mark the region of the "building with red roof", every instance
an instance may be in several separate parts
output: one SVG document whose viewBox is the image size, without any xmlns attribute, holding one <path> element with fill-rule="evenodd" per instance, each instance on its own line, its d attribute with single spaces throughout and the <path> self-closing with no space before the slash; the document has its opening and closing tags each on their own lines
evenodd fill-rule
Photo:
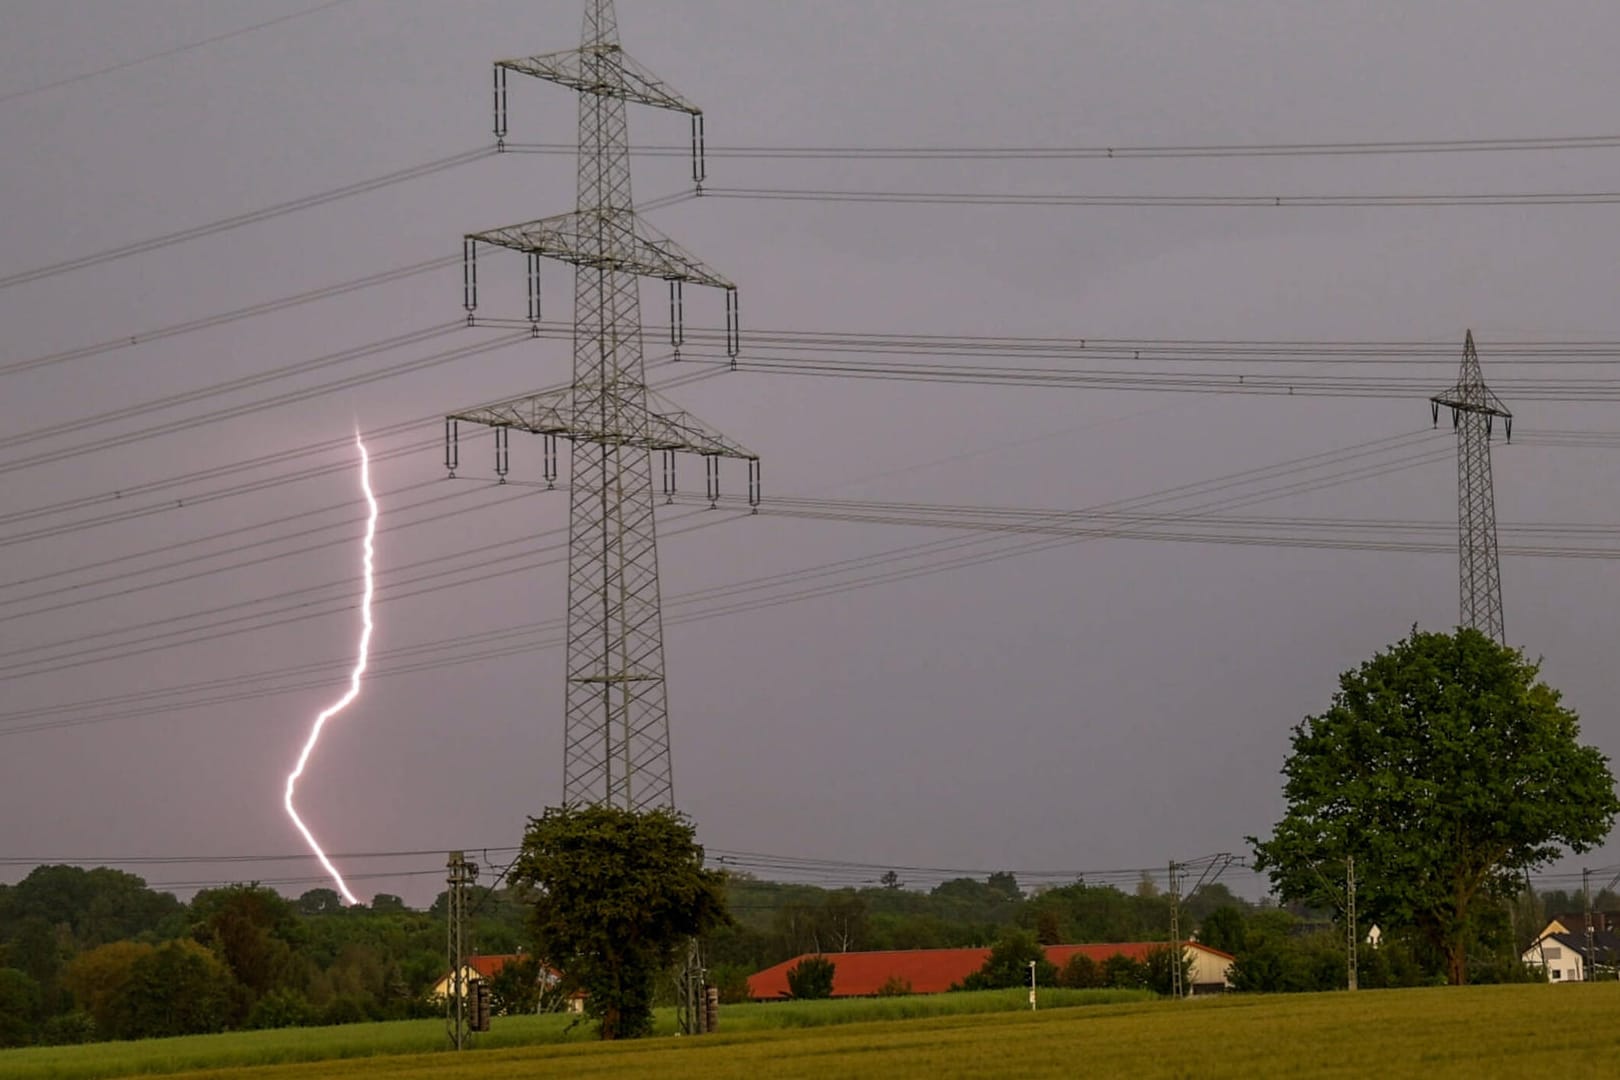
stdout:
<svg viewBox="0 0 1620 1080">
<path fill-rule="evenodd" d="M 947 991 L 983 966 L 992 951 L 988 947 L 972 948 L 874 951 L 820 954 L 834 965 L 832 997 L 876 996 L 887 985 L 909 985 L 912 993 L 937 993 Z M 1184 944 L 1190 963 L 1189 990 L 1193 993 L 1217 993 L 1230 987 L 1231 954 L 1192 941 Z M 1047 960 L 1060 969 L 1075 955 L 1086 955 L 1100 965 L 1117 954 L 1142 963 L 1152 949 L 1168 947 L 1166 942 L 1130 942 L 1046 946 Z M 804 959 L 817 954 L 804 954 L 759 972 L 749 978 L 750 997 L 755 1000 L 779 1000 L 790 996 L 786 974 Z"/>
</svg>

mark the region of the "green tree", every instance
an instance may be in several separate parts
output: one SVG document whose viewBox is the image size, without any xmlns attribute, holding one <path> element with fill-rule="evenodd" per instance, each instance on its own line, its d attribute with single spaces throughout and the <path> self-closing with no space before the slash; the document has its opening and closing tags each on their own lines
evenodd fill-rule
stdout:
<svg viewBox="0 0 1620 1080">
<path fill-rule="evenodd" d="M 311 916 L 341 914 L 345 909 L 342 895 L 334 889 L 322 887 L 303 892 L 295 903 L 296 909 L 300 915 Z"/>
<path fill-rule="evenodd" d="M 1479 912 L 1513 896 L 1524 873 L 1555 859 L 1563 846 L 1582 853 L 1603 841 L 1620 807 L 1606 756 L 1579 741 L 1578 718 L 1539 677 L 1539 666 L 1472 629 L 1445 634 L 1413 631 L 1411 636 L 1341 677 L 1329 711 L 1296 725 L 1284 770 L 1287 813 L 1268 841 L 1249 840 L 1280 895 L 1330 909 L 1337 905 L 1327 879 L 1337 875 L 1347 856 L 1355 857 L 1359 915 L 1386 928 L 1413 927 L 1442 956 L 1450 983 L 1467 982 L 1468 947 L 1476 935 Z"/>
<path fill-rule="evenodd" d="M 1034 962 L 1037 980 L 1040 985 L 1052 985 L 1056 980 L 1058 969 L 1047 960 L 1045 950 L 1033 934 L 1027 931 L 1011 929 L 1003 934 L 992 947 L 990 953 L 981 969 L 964 978 L 961 988 L 968 990 L 991 989 L 1028 986 L 1030 963 Z"/>
<path fill-rule="evenodd" d="M 0 1048 L 24 1046 L 34 1042 L 43 1001 L 40 985 L 24 972 L 11 968 L 0 968 Z"/>
<path fill-rule="evenodd" d="M 256 885 L 235 885 L 199 892 L 191 904 L 194 921 L 193 939 L 213 949 L 223 960 L 237 980 L 256 998 L 300 980 L 302 966 L 293 955 L 293 945 L 303 936 L 292 904 L 272 889 Z"/>
<path fill-rule="evenodd" d="M 545 986 L 543 979 L 547 974 L 545 967 L 536 956 L 527 954 L 517 956 L 505 963 L 490 981 L 492 1009 L 498 1016 L 537 1013 Z"/>
<path fill-rule="evenodd" d="M 1007 871 L 993 872 L 987 879 L 987 887 L 1005 899 L 1013 901 L 1019 901 L 1023 899 L 1023 894 L 1014 874 Z"/>
<path fill-rule="evenodd" d="M 790 998 L 801 1000 L 812 1000 L 831 998 L 835 973 L 835 963 L 824 956 L 817 955 L 806 957 L 786 972 Z"/>
<path fill-rule="evenodd" d="M 1180 975 L 1184 994 L 1191 991 L 1191 957 L 1186 949 L 1174 950 L 1167 944 L 1149 949 L 1143 962 L 1146 974 L 1146 987 L 1159 995 L 1169 996 L 1174 993 L 1174 965 L 1179 963 L 1181 970 Z"/>
<path fill-rule="evenodd" d="M 829 951 L 844 952 L 859 950 L 864 947 L 868 926 L 868 906 L 866 901 L 855 889 L 842 889 L 827 895 L 816 918 L 817 937 Z"/>
<path fill-rule="evenodd" d="M 1234 906 L 1221 906 L 1204 918 L 1199 929 L 1199 942 L 1205 945 L 1234 955 L 1243 948 L 1245 933 L 1245 921 L 1241 912 Z"/>
<path fill-rule="evenodd" d="M 172 894 L 152 892 L 141 877 L 106 867 L 90 869 L 65 865 L 43 865 L 36 868 L 15 886 L 0 893 L 0 938 L 10 938 L 5 929 L 15 927 L 30 918 L 41 918 L 53 926 L 66 925 L 77 948 L 87 948 L 152 932 L 183 906 Z"/>
<path fill-rule="evenodd" d="M 136 961 L 120 994 L 111 1002 L 108 1034 L 121 1038 L 146 1038 L 218 1032 L 234 1026 L 244 1011 L 245 993 L 222 962 L 207 949 L 191 940 L 171 941 Z"/>
<path fill-rule="evenodd" d="M 155 952 L 155 946 L 131 941 L 110 943 L 80 954 L 71 960 L 62 974 L 62 984 L 71 993 L 78 1008 L 91 1016 L 99 1029 L 110 1034 L 115 1028 L 113 1009 L 126 992 L 135 964 Z"/>
<path fill-rule="evenodd" d="M 538 954 L 563 974 L 568 985 L 585 991 L 585 1012 L 597 1020 L 603 1040 L 648 1034 L 655 977 L 672 966 L 680 949 L 691 939 L 727 922 L 724 874 L 703 868 L 703 849 L 695 842 L 693 826 L 682 816 L 664 808 L 641 813 L 609 806 L 552 808 L 531 820 L 511 876 L 531 903 Z"/>
</svg>

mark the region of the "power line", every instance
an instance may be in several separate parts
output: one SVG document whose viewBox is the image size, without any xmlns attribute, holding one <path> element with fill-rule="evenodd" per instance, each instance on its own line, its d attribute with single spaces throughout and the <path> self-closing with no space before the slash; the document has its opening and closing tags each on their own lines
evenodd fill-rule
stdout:
<svg viewBox="0 0 1620 1080">
<path fill-rule="evenodd" d="M 675 620 L 684 622 L 854 589 L 1019 553 L 1023 548 L 971 553 L 965 562 L 954 552 L 986 542 L 983 538 L 968 537 L 927 542 L 752 580 L 746 583 L 714 587 L 672 599 L 677 606 L 724 601 L 723 607 L 702 610 Z M 1425 432 L 1382 439 L 1341 450 L 1327 451 L 1275 465 L 1246 470 L 1208 481 L 1185 484 L 1151 495 L 1116 501 L 1093 510 L 1140 508 L 1164 501 L 1287 479 L 1292 474 L 1329 467 L 1404 448 L 1416 440 L 1429 442 L 1439 437 Z M 915 561 L 930 557 L 937 561 L 909 567 L 782 595 L 779 589 L 898 561 Z M 1244 496 L 1244 504 L 1310 489 L 1290 480 L 1281 487 Z M 454 660 L 459 663 L 525 652 L 544 645 L 525 643 Z M 508 632 L 505 641 L 525 633 L 545 632 L 557 626 L 556 619 Z M 1317 486 L 1367 477 L 1367 468 L 1349 473 L 1331 474 Z M 1039 542 L 1042 547 L 1091 537 L 1066 536 Z M 0 719 L 13 721 L 40 714 L 34 711 L 26 714 L 7 714 Z M 1410 467 L 1411 462 L 1398 459 L 1390 468 Z M 747 599 L 748 592 L 766 592 L 762 599 Z M 1199 512 L 1208 512 L 1217 506 L 1206 504 Z M 276 674 L 249 677 L 261 681 Z M 435 644 L 453 648 L 455 641 Z M 945 562 L 938 562 L 939 555 L 950 556 Z M 1081 516 L 1087 511 L 1073 511 L 1072 516 Z"/>
<path fill-rule="evenodd" d="M 182 489 L 196 483 L 253 471 L 306 457 L 323 455 L 334 449 L 350 445 L 350 437 L 344 436 L 253 458 L 134 485 L 122 489 L 0 514 L 0 525 L 48 517 L 107 504 L 123 504 L 135 496 Z M 0 547 L 41 540 L 218 501 L 261 492 L 275 487 L 348 471 L 350 465 L 330 463 L 287 472 L 186 497 L 114 511 L 0 538 Z M 436 413 L 365 431 L 368 443 L 438 426 L 442 419 Z M 718 375 L 718 369 L 692 367 L 682 374 L 659 382 L 654 388 L 662 390 L 686 385 Z M 441 444 L 437 437 L 373 454 L 373 461 L 388 460 Z M 668 358 L 649 362 L 649 370 L 672 366 Z M 291 520 L 302 515 L 277 520 Z"/>
<path fill-rule="evenodd" d="M 52 423 L 44 427 L 10 434 L 0 438 L 0 450 L 67 434 L 70 430 L 108 424 L 265 385 L 269 383 L 365 359 L 460 332 L 464 327 L 462 320 L 451 320 L 327 354 L 308 360 L 257 370 L 251 374 L 90 415 Z"/>
<path fill-rule="evenodd" d="M 931 362 L 860 361 L 780 355 L 752 348 L 735 361 L 735 370 L 771 374 L 958 385 L 1058 388 L 1254 396 L 1381 399 L 1405 398 L 1423 382 L 1404 377 L 1329 376 L 1304 373 L 1259 373 L 1231 374 L 1190 371 L 1144 372 L 1102 369 L 1072 369 L 1010 365 Z M 1516 380 L 1500 380 L 1521 398 L 1550 402 L 1581 403 L 1620 398 L 1620 379 L 1558 379 Z M 731 368 L 730 358 L 700 351 L 687 354 L 690 358 Z"/>
<path fill-rule="evenodd" d="M 755 144 L 707 145 L 704 153 L 709 158 L 755 160 L 1033 161 L 1403 155 L 1606 150 L 1620 148 L 1620 135 L 1576 135 L 1568 136 L 1465 139 L 1203 144 L 1026 146 L 964 145 L 925 146 L 916 144 L 876 146 Z M 578 149 L 574 144 L 537 142 L 523 143 L 506 142 L 505 152 L 574 156 Z M 640 144 L 629 147 L 630 155 L 652 157 L 687 157 L 691 147 L 679 144 Z"/>
<path fill-rule="evenodd" d="M 704 198 L 848 204 L 889 204 L 1012 207 L 1086 208 L 1101 207 L 1266 209 L 1337 208 L 1558 206 L 1620 204 L 1620 192 L 1421 193 L 1312 195 L 1262 195 L 1183 194 L 1173 195 L 1052 193 L 1044 194 L 791 188 L 704 188 Z"/>
<path fill-rule="evenodd" d="M 325 11 L 346 3 L 350 0 L 329 0 L 323 3 L 248 26 L 229 31 L 98 69 L 0 95 L 0 104 L 65 86 L 85 81 L 154 61 L 175 56 L 210 45 Z"/>
<path fill-rule="evenodd" d="M 145 253 L 271 219 L 446 171 L 494 155 L 494 148 L 479 148 L 443 157 L 322 192 L 79 257 L 0 277 L 0 289 L 7 288 Z"/>
<path fill-rule="evenodd" d="M 526 334 L 511 333 L 485 341 L 442 351 L 376 371 L 358 373 L 313 386 L 289 391 L 190 417 L 173 420 L 135 431 L 107 436 L 60 450 L 42 452 L 0 463 L 0 475 L 125 446 L 138 442 L 313 399 L 333 392 L 435 367 L 508 347 L 527 338 Z M 371 355 L 384 349 L 363 350 L 359 355 Z M 322 358 L 321 363 L 343 362 L 330 358 Z"/>
<path fill-rule="evenodd" d="M 381 285 L 388 284 L 459 263 L 461 257 L 453 255 L 414 263 L 323 287 L 147 331 L 118 336 L 99 343 L 0 365 L 0 376 L 15 374 L 78 359 L 88 358 L 197 331 L 208 329 Z"/>
<path fill-rule="evenodd" d="M 0 377 L 73 360 L 85 358 L 201 330 L 208 329 L 373 287 L 392 283 L 435 270 L 459 264 L 463 259 L 459 254 L 430 259 L 291 295 L 205 316 L 153 330 L 121 335 L 99 343 L 0 365 Z M 644 208 L 650 210 L 676 205 L 697 197 L 693 192 L 682 192 L 649 201 Z M 522 323 L 516 328 L 528 328 L 530 323 Z"/>
<path fill-rule="evenodd" d="M 1030 536 L 1061 542 L 1095 538 L 1148 539 L 1389 551 L 1450 552 L 1451 545 L 1421 540 L 1376 538 L 1392 528 L 1434 533 L 1438 523 L 1393 522 L 1371 519 L 1226 518 L 1213 516 L 1216 511 L 1379 475 L 1450 456 L 1446 451 L 1426 452 L 1386 462 L 1372 461 L 1307 482 L 1292 481 L 1166 515 L 1145 512 L 1155 501 L 1201 492 L 1207 494 L 1264 481 L 1286 480 L 1289 473 L 1335 465 L 1400 448 L 1414 438 L 1429 442 L 1439 437 L 1426 432 L 1316 455 L 1298 462 L 1260 468 L 1216 481 L 1188 484 L 1158 495 L 1109 504 L 1120 512 L 1110 515 L 1106 507 L 1084 512 L 899 503 L 865 500 L 773 499 L 761 508 L 763 513 L 847 521 L 912 525 Z M 685 622 L 855 589 L 1022 553 L 1012 549 L 952 555 L 950 551 L 979 541 L 957 539 L 912 546 L 672 598 L 672 606 L 710 605 L 672 621 Z M 428 643 L 405 651 L 434 654 L 431 661 L 402 668 L 396 673 L 517 654 L 556 643 L 522 641 L 525 637 L 554 630 L 558 623 L 553 620 L 462 639 Z M 144 694 L 137 697 L 171 697 L 193 691 L 211 691 L 232 685 L 255 685 L 252 697 L 286 691 L 255 686 L 280 674 L 268 673 Z M 1508 548 L 1514 554 L 1593 558 L 1617 558 L 1614 549 L 1558 548 L 1541 542 Z M 1517 527 L 1532 536 L 1560 530 L 1582 534 L 1614 534 L 1615 526 L 1580 523 L 1533 523 Z M 853 580 L 835 580 L 837 575 L 925 555 L 935 556 L 935 563 L 907 566 Z M 447 659 L 438 654 L 463 644 L 498 647 Z M 1204 531 L 1167 535 L 1162 530 L 1184 521 L 1202 523 Z M 55 712 L 119 704 L 120 697 L 50 709 Z M 1305 529 L 1304 537 L 1252 532 L 1267 527 Z M 780 589 L 831 577 L 832 583 L 783 594 Z M 0 718 L 12 722 L 44 714 L 33 710 Z M 150 711 L 195 707 L 170 701 Z M 1321 537 L 1326 529 L 1338 529 L 1351 535 Z M 297 687 L 326 685 L 324 679 Z M 237 700 L 229 695 L 208 702 Z M 1371 542 L 1356 534 L 1374 533 Z"/>
<path fill-rule="evenodd" d="M 11 614 L 10 618 L 27 618 L 124 597 L 262 565 L 352 543 L 352 538 L 345 536 L 206 569 L 192 569 L 182 574 L 137 585 L 129 585 L 92 596 L 82 595 L 84 591 L 99 585 L 117 585 L 131 578 L 177 568 L 193 567 L 199 562 L 221 558 L 239 551 L 285 543 L 353 524 L 353 518 L 267 538 L 224 551 L 176 559 L 132 573 L 124 572 L 7 599 L 0 599 L 0 608 L 71 594 L 72 599 Z M 413 520 L 398 521 L 377 530 L 378 536 L 464 516 L 483 510 L 484 505 L 470 508 L 460 507 Z M 391 508 L 391 518 L 415 509 L 459 500 L 476 493 L 476 489 L 464 489 Z M 378 495 L 379 499 L 434 485 L 438 481 L 425 481 Z"/>
</svg>

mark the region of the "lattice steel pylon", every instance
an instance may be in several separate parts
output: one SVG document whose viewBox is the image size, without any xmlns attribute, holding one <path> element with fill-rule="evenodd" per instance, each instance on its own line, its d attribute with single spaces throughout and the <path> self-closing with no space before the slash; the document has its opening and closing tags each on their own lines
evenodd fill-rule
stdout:
<svg viewBox="0 0 1620 1080">
<path fill-rule="evenodd" d="M 482 243 L 525 253 L 528 265 L 529 319 L 539 330 L 539 261 L 550 258 L 574 266 L 573 380 L 565 390 L 521 397 L 453 414 L 447 418 L 447 466 L 454 470 L 458 457 L 456 424 L 464 421 L 496 428 L 497 473 L 506 474 L 508 433 L 512 428 L 544 436 L 547 481 L 556 478 L 556 439 L 571 443 L 563 802 L 568 805 L 603 804 L 633 809 L 674 806 L 654 509 L 652 450 L 662 451 L 665 494 L 674 494 L 674 454 L 682 451 L 704 456 L 710 504 L 718 498 L 719 458 L 737 458 L 748 462 L 750 503 L 758 505 L 759 457 L 650 393 L 646 383 L 638 279 L 657 277 L 669 282 L 672 347 L 682 345 L 685 283 L 724 290 L 728 354 L 737 357 L 739 324 L 735 285 L 638 217 L 632 200 L 626 113 L 630 102 L 686 113 L 692 118 L 693 179 L 700 189 L 704 177 L 702 111 L 631 59 L 620 46 L 613 0 L 586 0 L 583 41 L 578 49 L 497 62 L 494 69 L 495 135 L 503 147 L 507 129 L 507 74 L 512 71 L 569 87 L 579 94 L 578 198 L 574 212 L 464 236 L 464 301 L 471 324 L 477 305 L 477 250 Z"/>
<path fill-rule="evenodd" d="M 1471 331 L 1466 336 L 1458 380 L 1453 388 L 1430 399 L 1432 416 L 1437 425 L 1441 407 L 1450 408 L 1457 436 L 1459 511 L 1460 625 L 1476 629 L 1505 644 L 1502 597 L 1490 449 L 1494 420 L 1502 417 L 1506 437 L 1511 441 L 1512 413 L 1485 384 Z"/>
</svg>

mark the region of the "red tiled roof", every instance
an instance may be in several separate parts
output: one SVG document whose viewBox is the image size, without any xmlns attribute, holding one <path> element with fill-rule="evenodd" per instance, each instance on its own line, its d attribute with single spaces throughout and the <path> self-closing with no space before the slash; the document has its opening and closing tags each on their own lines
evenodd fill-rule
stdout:
<svg viewBox="0 0 1620 1080">
<path fill-rule="evenodd" d="M 822 954 L 835 965 L 832 993 L 834 997 L 873 996 L 893 978 L 909 983 L 913 993 L 935 993 L 945 991 L 982 967 L 992 950 L 983 948 L 880 951 Z M 1152 948 L 1165 947 L 1166 942 L 1134 942 L 1047 946 L 1047 960 L 1060 968 L 1077 954 L 1085 954 L 1099 963 L 1119 954 L 1141 962 Z M 787 972 L 812 953 L 801 955 L 750 976 L 750 996 L 757 1001 L 788 997 Z M 1185 948 L 1200 950 L 1230 961 L 1230 954 L 1188 941 Z"/>
<path fill-rule="evenodd" d="M 507 963 L 517 959 L 522 954 L 504 954 L 500 955 L 474 955 L 467 958 L 467 965 L 481 978 L 490 979 L 499 973 Z"/>
</svg>

